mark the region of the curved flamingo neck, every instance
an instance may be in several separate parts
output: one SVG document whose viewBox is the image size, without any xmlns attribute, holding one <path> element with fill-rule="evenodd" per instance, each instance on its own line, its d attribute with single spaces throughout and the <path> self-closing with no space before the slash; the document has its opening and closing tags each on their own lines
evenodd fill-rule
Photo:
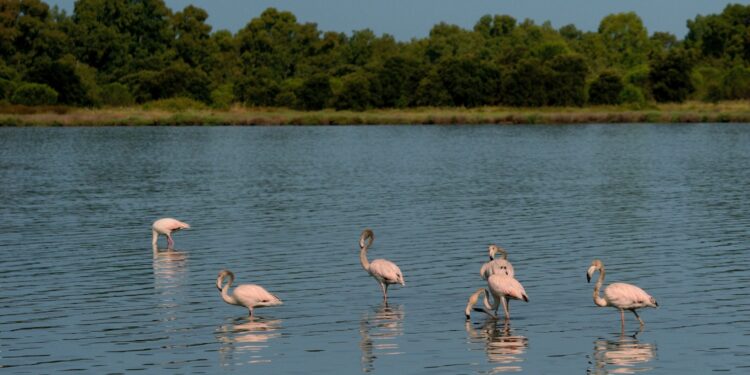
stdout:
<svg viewBox="0 0 750 375">
<path fill-rule="evenodd" d="M 158 237 L 159 235 L 156 230 L 152 229 L 152 246 L 156 247 L 157 245 Z"/>
<path fill-rule="evenodd" d="M 605 270 L 603 266 L 599 268 L 600 273 L 596 284 L 593 293 L 593 299 L 596 305 L 603 307 L 608 305 L 607 301 L 599 295 L 601 287 L 602 287 L 605 276 Z"/>
<path fill-rule="evenodd" d="M 362 247 L 360 251 L 360 261 L 362 266 L 365 270 L 369 272 L 370 263 L 368 259 L 367 258 L 367 247 Z"/>
<path fill-rule="evenodd" d="M 233 296 L 229 294 L 229 290 L 233 282 L 234 278 L 230 276 L 229 275 L 223 277 L 225 278 L 229 276 L 229 279 L 227 283 L 227 284 L 222 287 L 221 292 L 221 296 L 224 301 L 229 304 L 237 305 L 238 304 L 237 300 Z M 223 278 L 222 279 L 223 282 Z"/>
</svg>

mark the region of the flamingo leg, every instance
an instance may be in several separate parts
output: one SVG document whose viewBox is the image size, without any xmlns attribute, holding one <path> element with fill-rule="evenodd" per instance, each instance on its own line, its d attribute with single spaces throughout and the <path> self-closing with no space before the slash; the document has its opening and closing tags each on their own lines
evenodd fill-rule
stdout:
<svg viewBox="0 0 750 375">
<path fill-rule="evenodd" d="M 383 294 L 383 298 L 386 302 L 387 304 L 387 284 L 380 282 L 381 289 Z"/>
<path fill-rule="evenodd" d="M 624 332 L 625 323 L 624 312 L 624 310 L 622 309 L 620 309 L 621 317 L 621 327 Z"/>
<path fill-rule="evenodd" d="M 509 302 L 506 298 L 505 296 L 501 296 L 501 300 L 504 310 L 505 315 L 505 319 L 508 320 L 510 319 L 509 306 Z"/>
<path fill-rule="evenodd" d="M 171 236 L 169 235 L 167 235 L 168 247 L 169 248 L 171 249 L 173 247 L 174 243 L 174 242 Z"/>
<path fill-rule="evenodd" d="M 249 307 L 249 317 L 252 318 L 253 318 L 254 310 L 253 312 L 253 307 Z"/>
<path fill-rule="evenodd" d="M 643 326 L 646 324 L 643 321 L 634 309 L 632 310 L 631 310 L 634 314 L 640 323 L 641 326 Z"/>
</svg>

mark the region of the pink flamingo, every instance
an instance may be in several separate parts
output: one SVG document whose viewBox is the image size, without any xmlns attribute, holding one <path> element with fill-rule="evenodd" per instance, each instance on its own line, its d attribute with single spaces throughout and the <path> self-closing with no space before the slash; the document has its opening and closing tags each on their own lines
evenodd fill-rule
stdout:
<svg viewBox="0 0 750 375">
<path fill-rule="evenodd" d="M 490 261 L 484 264 L 480 270 L 480 275 L 483 279 L 487 279 L 491 275 L 497 273 L 501 273 L 514 278 L 514 270 L 512 264 L 507 259 L 507 252 L 500 247 L 494 244 L 490 244 L 488 248 Z M 500 253 L 503 257 L 496 259 L 495 257 L 495 253 Z"/>
<path fill-rule="evenodd" d="M 155 249 L 157 246 L 158 235 L 163 235 L 167 237 L 168 244 L 168 248 L 173 248 L 174 244 L 171 234 L 180 230 L 185 229 L 189 229 L 190 225 L 172 218 L 163 218 L 155 221 L 152 225 L 152 244 Z"/>
<path fill-rule="evenodd" d="M 509 304 L 511 299 L 523 300 L 523 301 L 528 302 L 529 300 L 523 287 L 516 279 L 510 276 L 499 273 L 491 275 L 487 279 L 489 291 L 494 298 L 493 310 L 497 311 L 499 303 L 502 303 L 504 310 L 506 320 L 510 320 Z"/>
<path fill-rule="evenodd" d="M 216 287 L 220 290 L 222 299 L 229 304 L 243 306 L 249 308 L 249 317 L 253 318 L 254 308 L 274 306 L 284 304 L 279 298 L 269 292 L 261 286 L 253 284 L 241 284 L 236 286 L 232 294 L 229 294 L 229 290 L 236 276 L 230 270 L 222 270 L 219 274 L 216 281 Z M 223 281 L 227 276 L 229 279 L 226 285 L 222 286 Z"/>
<path fill-rule="evenodd" d="M 360 259 L 362 267 L 372 276 L 377 280 L 381 287 L 384 301 L 387 303 L 387 289 L 390 284 L 399 284 L 405 287 L 405 282 L 401 271 L 395 263 L 384 259 L 377 259 L 369 262 L 366 255 L 368 249 L 372 244 L 374 240 L 374 235 L 373 231 L 369 229 L 365 229 L 362 233 L 359 240 L 360 248 Z"/>
<path fill-rule="evenodd" d="M 595 271 L 599 270 L 600 274 L 595 286 L 593 294 L 593 299 L 596 305 L 602 307 L 611 306 L 620 310 L 621 316 L 621 326 L 624 331 L 625 321 L 624 310 L 631 310 L 642 326 L 646 325 L 635 310 L 644 307 L 657 307 L 658 303 L 655 299 L 639 287 L 631 284 L 623 283 L 613 283 L 606 287 L 604 291 L 604 298 L 600 297 L 599 292 L 604 280 L 605 274 L 605 269 L 602 260 L 594 259 L 587 271 L 587 281 L 590 282 L 592 276 Z"/>
</svg>

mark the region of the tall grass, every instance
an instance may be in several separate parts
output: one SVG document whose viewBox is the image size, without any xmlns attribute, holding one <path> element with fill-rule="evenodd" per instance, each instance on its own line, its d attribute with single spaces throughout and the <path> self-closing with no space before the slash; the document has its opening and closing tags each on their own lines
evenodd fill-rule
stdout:
<svg viewBox="0 0 750 375">
<path fill-rule="evenodd" d="M 183 100 L 177 100 L 132 107 L 87 109 L 54 106 L 50 107 L 0 106 L 0 126 L 136 126 L 159 125 L 309 125 L 384 124 L 563 124 L 586 123 L 641 123 L 648 122 L 671 123 L 698 122 L 750 122 L 750 102 L 738 101 L 712 103 L 694 102 L 658 105 L 640 109 L 624 106 L 519 108 L 502 107 L 458 108 L 432 108 L 382 109 L 359 112 L 327 110 L 305 112 L 281 108 L 249 108 L 234 106 L 225 110 L 213 109 L 203 106 L 193 105 Z"/>
</svg>

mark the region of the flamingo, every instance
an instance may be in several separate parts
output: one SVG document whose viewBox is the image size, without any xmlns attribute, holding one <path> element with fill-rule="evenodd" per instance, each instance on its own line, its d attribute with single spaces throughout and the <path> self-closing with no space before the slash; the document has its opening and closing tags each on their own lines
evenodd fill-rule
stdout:
<svg viewBox="0 0 750 375">
<path fill-rule="evenodd" d="M 372 276 L 377 280 L 381 287 L 384 301 L 387 303 L 387 289 L 390 284 L 399 284 L 405 287 L 405 282 L 401 271 L 397 265 L 389 260 L 381 259 L 377 259 L 369 262 L 366 254 L 368 249 L 372 244 L 374 240 L 374 235 L 373 231 L 369 229 L 365 229 L 362 233 L 359 240 L 360 250 L 360 259 L 362 267 Z"/>
<path fill-rule="evenodd" d="M 168 245 L 170 249 L 174 246 L 174 242 L 171 235 L 174 232 L 184 229 L 189 229 L 191 225 L 172 218 L 163 218 L 155 221 L 152 225 L 152 244 L 155 249 L 157 246 L 158 235 L 163 235 L 167 237 Z"/>
<path fill-rule="evenodd" d="M 497 311 L 499 303 L 502 303 L 505 315 L 505 320 L 509 320 L 510 316 L 509 307 L 510 299 L 522 300 L 528 302 L 529 300 L 523 287 L 516 279 L 510 276 L 501 274 L 494 274 L 489 276 L 487 280 L 489 290 L 494 298 L 494 302 L 492 307 L 494 311 Z"/>
<path fill-rule="evenodd" d="M 484 312 L 494 318 L 498 318 L 491 312 L 492 307 L 489 303 L 490 295 L 486 288 L 478 288 L 469 298 L 465 310 L 466 321 L 470 320 L 470 314 L 472 310 L 477 311 Z M 483 308 L 478 308 L 474 307 L 482 293 L 484 293 L 485 297 L 483 302 L 484 306 Z"/>
<path fill-rule="evenodd" d="M 269 292 L 261 286 L 253 284 L 241 284 L 236 286 L 231 296 L 229 290 L 236 276 L 230 270 L 222 270 L 219 274 L 216 281 L 216 287 L 220 290 L 222 299 L 229 304 L 243 306 L 249 308 L 249 317 L 253 318 L 254 308 L 274 306 L 284 304 L 279 298 Z M 230 279 L 226 285 L 222 286 L 223 282 L 226 277 Z"/>
<path fill-rule="evenodd" d="M 495 273 L 503 273 L 508 276 L 514 277 L 514 270 L 512 264 L 507 259 L 507 252 L 500 247 L 494 244 L 490 244 L 488 248 L 490 261 L 483 265 L 480 270 L 480 275 L 483 279 L 487 279 L 491 275 Z M 503 257 L 495 260 L 495 254 L 499 252 Z"/>
<path fill-rule="evenodd" d="M 601 260 L 594 259 L 587 271 L 587 281 L 590 282 L 592 276 L 595 271 L 599 270 L 600 273 L 593 292 L 593 299 L 596 305 L 602 307 L 611 306 L 620 310 L 621 316 L 621 326 L 624 331 L 625 323 L 624 310 L 631 310 L 640 323 L 642 328 L 645 324 L 636 311 L 636 309 L 647 307 L 653 307 L 655 308 L 659 305 L 655 299 L 639 287 L 631 284 L 623 283 L 613 283 L 606 287 L 604 291 L 604 298 L 600 297 L 599 292 L 604 280 L 605 274 L 605 269 Z"/>
</svg>

